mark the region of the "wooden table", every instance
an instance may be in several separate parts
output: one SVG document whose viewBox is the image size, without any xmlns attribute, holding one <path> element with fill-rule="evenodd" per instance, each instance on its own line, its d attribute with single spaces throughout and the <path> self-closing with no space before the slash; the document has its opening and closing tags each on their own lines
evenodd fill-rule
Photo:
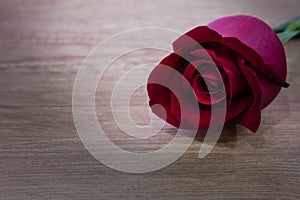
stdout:
<svg viewBox="0 0 300 200">
<path fill-rule="evenodd" d="M 288 62 L 288 80 L 290 87 L 282 90 L 276 100 L 263 111 L 261 127 L 255 135 L 241 126 L 226 129 L 211 153 L 205 159 L 199 159 L 197 154 L 202 140 L 196 139 L 189 149 L 175 162 L 166 168 L 146 174 L 131 174 L 114 170 L 100 163 L 85 149 L 76 131 L 72 115 L 72 89 L 76 74 L 84 58 L 95 45 L 115 34 L 128 29 L 151 26 L 169 28 L 182 32 L 222 16 L 242 13 L 257 16 L 274 26 L 299 15 L 300 2 L 296 0 L 278 0 L 270 1 L 252 0 L 244 1 L 234 0 L 224 1 L 220 0 L 202 1 L 100 1 L 95 0 L 83 1 L 54 1 L 50 0 L 4 1 L 0 1 L 0 153 L 0 199 L 124 199 L 268 199 L 299 199 L 300 177 L 300 107 L 299 92 L 300 68 L 299 64 L 300 52 L 300 40 L 291 41 L 285 46 Z M 111 113 L 105 114 L 108 109 L 109 97 L 107 93 L 97 91 L 96 98 L 97 115 L 111 135 L 112 141 L 134 151 L 136 144 L 128 142 L 118 129 L 112 128 Z M 141 144 L 138 148 L 150 149 L 162 145 L 153 139 Z M 146 98 L 145 94 L 141 92 L 136 95 L 139 100 Z M 137 101 L 134 108 L 146 106 L 141 102 Z M 144 61 L 146 55 L 142 53 L 139 61 Z M 116 81 L 111 76 L 105 83 Z M 108 54 L 114 53 L 112 48 Z"/>
</svg>

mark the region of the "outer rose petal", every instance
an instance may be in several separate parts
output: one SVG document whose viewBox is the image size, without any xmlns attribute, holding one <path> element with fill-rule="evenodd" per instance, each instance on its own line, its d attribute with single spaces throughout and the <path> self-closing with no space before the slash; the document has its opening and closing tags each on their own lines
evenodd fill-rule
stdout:
<svg viewBox="0 0 300 200">
<path fill-rule="evenodd" d="M 240 15 L 238 16 L 231 16 L 218 19 L 208 24 L 209 28 L 215 31 L 224 37 L 230 37 L 237 38 L 241 42 L 256 52 L 262 59 L 265 65 L 266 66 L 259 66 L 262 67 L 258 70 L 267 75 L 266 73 L 270 72 L 272 76 L 278 78 L 281 82 L 285 82 L 286 77 L 287 73 L 286 66 L 286 59 L 284 49 L 282 44 L 276 34 L 266 23 L 259 19 L 251 16 Z"/>
<path fill-rule="evenodd" d="M 261 119 L 261 98 L 262 94 L 261 89 L 257 75 L 253 71 L 252 69 L 247 66 L 244 65 L 244 61 L 243 58 L 239 57 L 237 59 L 245 78 L 246 78 L 252 91 L 252 102 L 248 104 L 247 108 L 243 114 L 238 117 L 235 121 L 240 124 L 250 129 L 251 131 L 256 132 L 259 127 Z"/>
<path fill-rule="evenodd" d="M 162 105 L 167 113 L 167 117 L 166 121 L 171 124 L 177 127 L 178 127 L 180 123 L 174 116 L 170 114 L 171 112 L 170 99 L 171 91 L 166 88 L 158 84 L 147 84 L 147 88 L 149 99 L 150 97 L 149 105 L 151 106 L 155 104 L 159 104 Z M 148 79 L 148 83 L 151 82 L 160 82 L 157 80 L 171 80 L 170 74 L 162 74 L 160 68 L 161 70 L 160 65 L 157 65 L 150 74 L 149 78 Z M 180 56 L 177 55 L 173 53 L 163 59 L 160 63 L 161 64 L 172 67 L 173 66 L 180 60 Z M 161 118 L 165 118 L 164 113 L 162 110 L 157 110 L 161 107 L 154 107 L 157 109 L 152 111 Z"/>
</svg>

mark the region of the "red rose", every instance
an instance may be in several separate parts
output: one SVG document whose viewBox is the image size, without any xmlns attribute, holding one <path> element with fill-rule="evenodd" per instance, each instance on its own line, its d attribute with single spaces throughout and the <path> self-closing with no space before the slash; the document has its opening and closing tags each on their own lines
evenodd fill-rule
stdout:
<svg viewBox="0 0 300 200">
<path fill-rule="evenodd" d="M 225 122 L 229 121 L 245 126 L 254 132 L 258 129 L 261 119 L 261 110 L 274 100 L 282 87 L 286 87 L 289 85 L 285 82 L 287 72 L 285 55 L 283 46 L 274 31 L 264 22 L 254 17 L 248 16 L 240 15 L 221 18 L 216 20 L 205 26 L 199 26 L 186 33 L 177 39 L 173 44 L 174 53 L 172 53 L 163 59 L 154 69 L 149 76 L 147 88 L 151 106 L 155 104 L 159 104 L 163 106 L 167 115 L 167 117 L 160 107 L 153 107 L 152 110 L 156 115 L 164 119 L 169 123 L 177 127 L 183 122 L 191 122 L 184 125 L 186 129 L 205 129 L 209 127 L 211 120 L 211 113 L 210 106 L 220 104 L 225 101 L 227 108 Z M 162 65 L 168 66 L 178 71 L 190 84 L 193 90 L 193 95 L 197 100 L 199 105 L 194 108 L 190 108 L 188 102 L 180 106 L 178 100 L 172 91 L 158 84 L 154 84 L 155 80 L 163 78 L 179 87 L 183 97 L 187 91 L 181 80 L 174 80 L 170 74 L 162 73 Z M 200 116 L 194 117 L 192 110 L 200 108 Z M 182 116 L 180 110 L 191 110 L 190 114 Z"/>
</svg>

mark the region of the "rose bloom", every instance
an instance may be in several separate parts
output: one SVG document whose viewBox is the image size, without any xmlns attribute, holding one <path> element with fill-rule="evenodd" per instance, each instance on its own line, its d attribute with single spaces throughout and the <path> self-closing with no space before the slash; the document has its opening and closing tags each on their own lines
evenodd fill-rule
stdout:
<svg viewBox="0 0 300 200">
<path fill-rule="evenodd" d="M 184 128 L 189 129 L 206 129 L 210 127 L 211 117 L 211 106 L 220 104 L 226 102 L 226 111 L 225 122 L 229 122 L 242 125 L 250 129 L 251 131 L 256 132 L 259 127 L 261 119 L 261 110 L 271 103 L 278 94 L 282 87 L 287 87 L 286 79 L 287 71 L 285 52 L 281 42 L 273 30 L 264 22 L 254 17 L 242 15 L 231 16 L 218 19 L 205 26 L 201 26 L 194 28 L 177 39 L 173 44 L 173 52 L 166 57 L 154 68 L 149 77 L 147 87 L 150 105 L 159 104 L 164 107 L 164 112 L 161 107 L 152 106 L 152 111 L 159 117 L 176 127 L 183 127 L 179 124 L 185 122 Z M 174 80 L 170 74 L 163 73 L 162 66 L 168 66 L 182 74 L 182 78 L 186 79 L 192 87 L 194 96 L 199 104 L 195 108 L 187 103 L 180 105 L 178 99 L 171 90 L 159 84 L 154 84 L 156 80 L 163 79 L 170 82 L 176 86 L 183 96 L 188 92 L 181 80 Z M 195 117 L 194 109 L 200 109 L 200 116 Z M 181 116 L 181 110 L 188 110 L 187 115 Z M 224 121 L 220 120 L 219 124 L 214 124 L 214 126 L 223 125 Z"/>
</svg>

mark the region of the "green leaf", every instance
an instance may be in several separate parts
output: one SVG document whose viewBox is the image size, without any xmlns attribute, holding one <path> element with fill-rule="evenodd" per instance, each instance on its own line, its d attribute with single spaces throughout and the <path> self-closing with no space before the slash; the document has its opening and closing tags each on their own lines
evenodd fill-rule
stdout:
<svg viewBox="0 0 300 200">
<path fill-rule="evenodd" d="M 295 31 L 300 30 L 300 20 L 294 20 L 292 21 L 291 21 L 286 29 L 286 31 Z"/>
<path fill-rule="evenodd" d="M 291 21 L 300 21 L 300 16 L 298 16 L 296 17 L 290 21 L 289 21 L 278 26 L 272 29 L 277 33 L 279 33 L 285 31 L 289 25 Z"/>
<path fill-rule="evenodd" d="M 289 40 L 293 38 L 299 34 L 300 34 L 300 30 L 296 30 L 298 31 L 285 31 L 281 33 L 277 34 L 282 43 L 284 44 L 289 41 Z"/>
</svg>

